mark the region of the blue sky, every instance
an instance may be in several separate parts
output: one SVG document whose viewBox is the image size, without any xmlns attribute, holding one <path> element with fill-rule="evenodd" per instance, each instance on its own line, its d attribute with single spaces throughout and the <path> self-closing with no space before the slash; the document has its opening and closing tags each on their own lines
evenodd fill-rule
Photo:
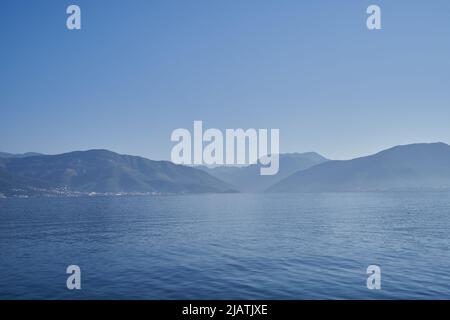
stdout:
<svg viewBox="0 0 450 320">
<path fill-rule="evenodd" d="M 53 153 L 100 148 L 157 159 L 169 159 L 172 146 L 170 135 L 175 128 L 192 128 L 193 120 L 203 120 L 205 128 L 280 128 L 281 152 L 316 151 L 333 159 L 346 159 L 373 153 L 393 145 L 420 142 L 450 141 L 450 2 L 446 0 L 422 1 L 350 1 L 200 0 L 102 1 L 63 0 L 43 1 L 4 0 L 0 12 L 0 150 L 15 153 L 30 151 Z M 382 9 L 382 31 L 369 31 L 366 27 L 366 7 L 377 3 Z M 82 31 L 66 30 L 66 7 L 70 4 L 80 5 L 82 12 Z"/>
</svg>

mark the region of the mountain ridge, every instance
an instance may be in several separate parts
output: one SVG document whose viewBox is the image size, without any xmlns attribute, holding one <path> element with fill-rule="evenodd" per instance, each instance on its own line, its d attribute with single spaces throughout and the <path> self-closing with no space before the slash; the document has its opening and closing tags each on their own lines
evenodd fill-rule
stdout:
<svg viewBox="0 0 450 320">
<path fill-rule="evenodd" d="M 43 154 L 35 152 L 28 152 L 20 154 L 16 154 L 4 152 L 0 152 L 0 158 L 16 158 L 29 157 L 34 156 L 43 155 Z"/>
<path fill-rule="evenodd" d="M 236 192 L 232 187 L 200 170 L 174 164 L 168 161 L 156 161 L 137 156 L 123 155 L 104 149 L 94 149 L 85 151 L 74 151 L 56 155 L 44 155 L 16 158 L 0 158 L 0 177 L 3 182 L 0 186 L 0 192 L 11 195 L 11 184 L 18 180 L 18 186 L 23 187 L 23 182 L 30 181 L 30 188 L 41 189 L 41 181 L 54 188 L 65 188 L 70 191 L 84 193 L 175 193 Z"/>
<path fill-rule="evenodd" d="M 395 146 L 370 155 L 347 160 L 329 160 L 314 152 L 280 154 L 280 171 L 278 176 L 260 176 L 259 171 L 260 165 L 256 164 L 244 167 L 195 168 L 174 164 L 168 161 L 147 159 L 143 157 L 120 154 L 104 149 L 94 149 L 83 151 L 75 151 L 54 155 L 36 155 L 13 157 L 0 157 L 0 196 L 46 194 L 64 195 L 98 193 L 102 194 L 161 193 L 189 193 L 258 192 L 333 192 L 419 190 L 450 190 L 450 146 L 442 142 L 435 143 L 419 143 Z"/>
<path fill-rule="evenodd" d="M 441 142 L 436 143 L 420 143 L 396 146 L 368 156 L 347 160 L 332 160 L 293 174 L 267 189 L 266 192 L 324 192 L 357 191 L 401 190 L 422 189 L 435 189 L 450 188 L 450 146 Z"/>
<path fill-rule="evenodd" d="M 284 153 L 279 155 L 279 172 L 275 175 L 270 175 L 264 176 L 260 175 L 260 170 L 261 166 L 260 163 L 242 167 L 232 167 L 222 166 L 213 168 L 201 167 L 201 169 L 221 180 L 233 186 L 241 192 L 263 192 L 265 189 L 293 173 L 299 170 L 303 170 L 323 162 L 330 161 L 316 152 L 306 152 L 304 153 Z"/>
</svg>

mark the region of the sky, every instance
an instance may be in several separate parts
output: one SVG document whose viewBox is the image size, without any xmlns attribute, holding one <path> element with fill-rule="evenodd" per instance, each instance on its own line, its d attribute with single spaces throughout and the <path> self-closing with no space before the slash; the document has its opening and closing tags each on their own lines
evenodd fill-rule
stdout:
<svg viewBox="0 0 450 320">
<path fill-rule="evenodd" d="M 280 129 L 280 152 L 298 152 L 315 151 L 331 159 L 347 159 L 371 154 L 396 145 L 420 142 L 450 142 L 450 1 L 362 0 L 329 1 L 271 0 L 107 0 L 45 0 L 39 1 L 3 0 L 0 11 L 0 151 L 18 153 L 33 151 L 54 154 L 76 150 L 103 149 L 155 159 L 170 159 L 170 152 L 175 143 L 170 141 L 171 132 L 179 127 L 193 130 L 193 120 L 202 120 L 205 128 L 273 128 Z M 366 26 L 367 6 L 379 4 L 382 14 L 382 30 L 369 31 Z M 71 3 L 81 7 L 81 30 L 68 30 L 66 9 Z"/>
</svg>

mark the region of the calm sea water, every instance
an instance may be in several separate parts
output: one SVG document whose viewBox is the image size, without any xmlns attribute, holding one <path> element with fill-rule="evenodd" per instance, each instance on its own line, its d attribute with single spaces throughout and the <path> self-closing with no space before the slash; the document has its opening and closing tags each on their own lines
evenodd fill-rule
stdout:
<svg viewBox="0 0 450 320">
<path fill-rule="evenodd" d="M 272 195 L 240 194 L 137 197 L 0 199 L 0 298 L 5 299 L 293 299 L 450 299 L 450 193 L 341 193 L 337 194 L 314 194 Z M 66 290 L 66 267 L 72 264 L 80 265 L 82 275 L 82 290 Z M 366 267 L 372 264 L 380 265 L 382 274 L 382 290 L 368 290 L 366 286 Z"/>
</svg>

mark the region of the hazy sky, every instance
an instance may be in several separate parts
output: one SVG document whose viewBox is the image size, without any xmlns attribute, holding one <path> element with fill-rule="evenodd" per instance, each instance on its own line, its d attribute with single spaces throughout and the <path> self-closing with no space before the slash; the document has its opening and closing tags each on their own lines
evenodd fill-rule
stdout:
<svg viewBox="0 0 450 320">
<path fill-rule="evenodd" d="M 2 0 L 0 13 L 0 151 L 53 153 L 100 148 L 157 159 L 169 159 L 172 146 L 170 135 L 175 128 L 192 128 L 193 120 L 203 120 L 206 128 L 280 128 L 281 152 L 316 151 L 330 158 L 345 159 L 372 153 L 397 144 L 443 141 L 450 144 L 450 0 L 418 1 L 349 0 L 345 1 L 207 0 L 84 1 L 80 0 L 28 1 Z M 366 27 L 366 9 L 369 4 L 378 4 L 382 10 L 382 31 L 369 31 Z M 66 27 L 66 9 L 69 4 L 78 4 L 82 11 L 82 31 L 69 31 Z"/>
</svg>

